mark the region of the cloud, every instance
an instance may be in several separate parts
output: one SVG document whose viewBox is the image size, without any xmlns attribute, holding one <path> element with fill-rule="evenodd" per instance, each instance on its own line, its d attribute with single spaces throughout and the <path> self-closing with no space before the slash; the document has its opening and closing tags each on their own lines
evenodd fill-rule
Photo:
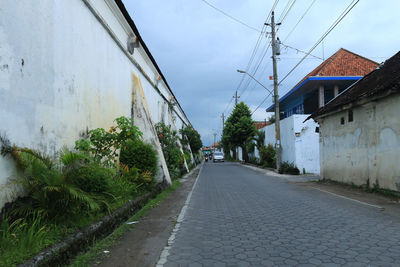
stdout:
<svg viewBox="0 0 400 267">
<path fill-rule="evenodd" d="M 158 0 L 147 1 L 137 0 L 125 0 L 124 2 L 148 47 L 155 58 L 178 100 L 194 126 L 201 133 L 204 143 L 212 141 L 212 132 L 222 128 L 221 116 L 235 92 L 242 77 L 236 70 L 245 69 L 258 39 L 259 34 L 229 19 L 200 1 L 176 0 L 172 1 Z M 339 49 L 343 47 L 379 62 L 391 56 L 400 49 L 400 35 L 396 33 L 400 27 L 397 13 L 400 8 L 400 1 L 392 0 L 379 5 L 374 1 L 360 1 L 357 5 L 329 35 L 324 42 L 324 49 L 317 47 L 313 54 L 327 58 Z M 348 4 L 341 1 L 317 1 L 287 40 L 287 44 L 306 51 L 313 45 L 335 20 Z M 235 1 L 227 0 L 209 0 L 213 4 L 241 20 L 254 27 L 261 28 L 274 1 L 254 0 Z M 250 69 L 251 74 L 260 62 L 255 78 L 272 90 L 272 83 L 268 78 L 272 73 L 271 50 L 267 50 L 262 61 L 263 52 L 270 40 L 262 36 L 259 50 Z M 246 76 L 239 90 L 240 100 L 245 102 L 253 111 L 269 93 Z M 311 58 L 306 60 L 279 86 L 279 95 L 282 96 L 294 86 L 298 81 L 323 61 Z M 297 1 L 279 29 L 278 36 L 283 40 L 290 32 L 308 6 L 304 1 Z M 278 76 L 281 80 L 304 55 L 295 51 L 283 49 L 278 61 Z M 269 98 L 254 114 L 255 120 L 261 120 L 267 116 L 265 110 L 273 101 Z M 281 2 L 276 9 L 276 17 L 279 18 L 286 2 Z"/>
</svg>

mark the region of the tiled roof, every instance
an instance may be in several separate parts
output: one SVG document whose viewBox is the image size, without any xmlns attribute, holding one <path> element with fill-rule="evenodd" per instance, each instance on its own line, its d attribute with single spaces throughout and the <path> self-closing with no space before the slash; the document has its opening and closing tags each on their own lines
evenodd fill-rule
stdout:
<svg viewBox="0 0 400 267">
<path fill-rule="evenodd" d="M 359 100 L 377 95 L 381 93 L 390 92 L 400 92 L 400 52 L 399 52 L 386 61 L 383 65 L 371 72 L 345 91 L 323 107 L 318 110 L 307 119 L 316 117 L 334 111 L 344 105 Z"/>
<path fill-rule="evenodd" d="M 367 74 L 373 70 L 379 65 L 378 63 L 354 53 L 350 51 L 343 48 L 340 48 L 337 52 L 327 59 L 311 72 L 304 77 L 298 84 L 299 84 L 308 78 L 314 76 L 363 76 Z"/>
<path fill-rule="evenodd" d="M 272 124 L 268 121 L 255 121 L 254 124 L 257 129 L 258 130 L 270 124 Z"/>
<path fill-rule="evenodd" d="M 299 88 L 302 83 L 311 77 L 361 77 L 367 74 L 378 67 L 379 64 L 367 58 L 361 56 L 343 48 L 340 48 L 337 52 L 323 62 L 317 67 L 302 79 L 288 92 L 279 100 L 280 102 Z M 268 111 L 272 109 L 275 105 L 271 105 L 267 110 Z"/>
</svg>

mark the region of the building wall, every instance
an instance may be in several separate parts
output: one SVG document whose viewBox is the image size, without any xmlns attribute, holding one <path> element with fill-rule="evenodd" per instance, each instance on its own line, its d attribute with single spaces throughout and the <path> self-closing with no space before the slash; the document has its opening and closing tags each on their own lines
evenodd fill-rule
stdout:
<svg viewBox="0 0 400 267">
<path fill-rule="evenodd" d="M 280 121 L 282 153 L 282 161 L 293 163 L 299 168 L 300 172 L 302 172 L 304 168 L 307 173 L 320 174 L 319 151 L 319 146 L 318 142 L 319 138 L 318 133 L 315 132 L 315 128 L 319 125 L 310 119 L 304 123 L 302 122 L 310 115 L 293 115 Z M 266 132 L 265 144 L 275 145 L 275 124 L 273 124 L 260 129 Z"/>
<path fill-rule="evenodd" d="M 88 2 L 81 0 L 70 0 L 66 1 L 46 0 L 40 1 L 21 0 L 8 2 L 0 7 L 0 133 L 4 134 L 15 144 L 36 149 L 54 156 L 63 145 L 71 147 L 77 139 L 88 130 L 100 127 L 107 129 L 113 124 L 113 120 L 120 116 L 131 117 L 133 73 L 140 78 L 153 122 L 161 121 L 160 106 L 167 105 L 165 101 L 156 90 L 153 83 L 146 78 L 154 79 L 154 84 L 159 74 L 142 47 L 135 49 L 133 56 L 128 55 L 125 48 L 129 36 L 133 33 L 112 0 L 97 0 Z M 0 157 L 0 187 L 16 174 L 11 159 Z M 14 197 L 14 190 L 4 188 L 0 192 L 0 208 Z M 178 128 L 189 123 L 180 108 L 176 106 Z M 157 86 L 166 99 L 170 99 L 172 95 L 163 80 Z M 109 28 L 109 33 L 95 16 L 89 7 L 93 8 Z M 145 75 L 138 69 L 134 62 L 141 66 Z M 165 118 L 168 123 L 167 112 Z"/>
<path fill-rule="evenodd" d="M 400 99 L 400 95 L 396 94 L 364 105 L 353 109 L 354 122 L 348 122 L 348 111 L 344 111 L 328 116 L 321 120 L 320 125 L 321 173 L 323 178 L 359 185 L 366 184 L 368 179 L 371 186 L 376 183 L 383 188 L 400 191 L 400 166 L 399 162 L 400 152 L 400 122 L 399 117 L 400 107 L 399 103 Z M 345 122 L 342 126 L 340 121 L 342 117 L 345 118 Z"/>
</svg>

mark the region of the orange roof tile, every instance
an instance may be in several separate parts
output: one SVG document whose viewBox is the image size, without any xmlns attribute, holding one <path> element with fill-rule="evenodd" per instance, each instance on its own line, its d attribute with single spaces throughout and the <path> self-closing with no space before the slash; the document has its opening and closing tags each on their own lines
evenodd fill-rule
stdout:
<svg viewBox="0 0 400 267">
<path fill-rule="evenodd" d="M 258 130 L 270 124 L 272 124 L 268 121 L 256 121 L 253 123 L 257 129 Z"/>
<path fill-rule="evenodd" d="M 306 79 L 312 76 L 364 76 L 379 66 L 379 64 L 367 58 L 361 56 L 343 48 L 340 48 L 338 51 L 322 63 L 316 68 L 302 79 L 298 84 L 299 84 Z"/>
</svg>

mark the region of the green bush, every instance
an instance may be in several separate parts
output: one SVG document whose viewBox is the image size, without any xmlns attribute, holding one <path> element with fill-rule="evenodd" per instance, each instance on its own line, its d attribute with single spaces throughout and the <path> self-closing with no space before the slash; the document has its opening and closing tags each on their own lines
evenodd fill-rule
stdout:
<svg viewBox="0 0 400 267">
<path fill-rule="evenodd" d="M 110 190 L 110 186 L 112 179 L 112 172 L 108 169 L 103 167 L 96 163 L 91 163 L 86 165 L 85 165 L 72 171 L 68 174 L 70 181 L 79 188 L 84 191 L 90 193 L 97 193 L 101 194 Z"/>
<path fill-rule="evenodd" d="M 116 126 L 112 126 L 107 132 L 104 128 L 99 128 L 88 131 L 87 138 L 81 139 L 75 142 L 75 149 L 79 151 L 91 154 L 95 161 L 109 167 L 115 167 L 115 160 L 118 156 L 118 150 L 125 146 L 128 141 L 135 140 L 140 140 L 142 136 L 142 132 L 134 125 L 132 120 L 122 116 L 114 120 L 116 122 Z"/>
<path fill-rule="evenodd" d="M 276 152 L 273 146 L 269 144 L 268 146 L 261 146 L 260 149 L 259 153 L 260 155 L 260 164 L 265 167 L 275 168 L 275 158 Z"/>
<path fill-rule="evenodd" d="M 256 165 L 259 165 L 259 159 L 257 157 L 253 156 L 249 158 L 249 163 Z"/>
<path fill-rule="evenodd" d="M 180 132 L 183 136 L 182 141 L 182 145 L 184 145 L 189 144 L 191 149 L 193 153 L 197 153 L 201 148 L 203 146 L 202 143 L 200 135 L 196 130 L 191 127 L 186 127 L 182 129 L 181 128 Z M 184 137 L 185 135 L 186 137 L 186 138 Z M 187 137 L 187 141 L 186 139 Z"/>
<path fill-rule="evenodd" d="M 130 140 L 122 148 L 120 154 L 120 162 L 125 165 L 129 167 L 129 169 L 136 168 L 140 173 L 149 172 L 152 174 L 152 177 L 155 177 L 157 170 L 157 163 L 158 161 L 157 156 L 157 152 L 151 144 L 145 143 L 143 141 L 139 140 L 134 141 Z"/>
<path fill-rule="evenodd" d="M 191 163 L 191 154 L 188 150 L 184 150 L 184 156 L 187 164 L 190 165 Z"/>
<path fill-rule="evenodd" d="M 279 171 L 279 173 L 284 174 L 288 174 L 299 175 L 300 173 L 299 169 L 296 167 L 294 163 L 283 162 Z"/>
<path fill-rule="evenodd" d="M 168 126 L 163 123 L 157 123 L 155 126 L 158 136 L 163 152 L 163 153 L 171 178 L 178 178 L 184 169 L 184 163 L 183 159 L 184 157 L 182 153 L 179 148 L 178 142 L 179 140 L 176 131 L 172 131 L 170 126 Z"/>
</svg>

